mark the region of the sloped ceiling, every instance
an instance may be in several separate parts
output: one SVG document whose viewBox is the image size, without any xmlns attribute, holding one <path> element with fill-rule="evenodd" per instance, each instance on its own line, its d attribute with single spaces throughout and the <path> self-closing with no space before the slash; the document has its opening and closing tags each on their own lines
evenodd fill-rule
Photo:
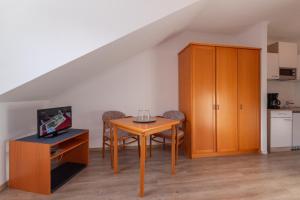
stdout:
<svg viewBox="0 0 300 200">
<path fill-rule="evenodd" d="M 203 10 L 191 23 L 188 28 L 194 31 L 216 32 L 221 33 L 233 33 L 241 31 L 246 27 L 257 23 L 261 21 L 269 21 L 268 32 L 268 36 L 273 38 L 280 39 L 296 40 L 300 39 L 300 25 L 298 21 L 300 18 L 300 0 L 225 0 L 227 1 L 219 0 L 210 0 L 205 6 Z"/>
<path fill-rule="evenodd" d="M 0 53 L 1 57 L 0 62 L 0 95 L 61 66 L 82 56 L 119 39 L 150 24 L 197 2 L 205 2 L 208 0 L 153 0 L 149 1 L 133 0 L 119 1 L 121 0 L 109 0 L 105 1 L 93 0 L 28 0 L 24 1 L 14 0 L 0 0 Z"/>
<path fill-rule="evenodd" d="M 203 0 L 191 6 L 185 8 L 125 36 L 113 42 L 56 69 L 35 79 L 0 96 L 0 101 L 15 101 L 38 100 L 44 100 L 62 93 L 69 88 L 106 70 L 110 67 L 138 53 L 159 43 L 165 39 L 185 29 L 202 32 L 223 33 L 228 34 L 241 32 L 248 26 L 255 24 L 261 21 L 269 21 L 269 36 L 276 38 L 292 38 L 296 41 L 300 36 L 300 26 L 297 20 L 300 16 L 300 0 L 211 0 L 207 1 Z"/>
<path fill-rule="evenodd" d="M 18 101 L 41 100 L 45 100 L 62 93 L 67 89 L 76 85 L 85 80 L 89 79 L 116 64 L 119 63 L 127 58 L 136 54 L 159 43 L 170 36 L 179 32 L 184 29 L 200 10 L 203 4 L 201 3 L 197 3 L 192 6 L 187 7 L 153 23 L 127 35 L 111 43 L 58 68 L 35 79 L 6 93 L 0 95 L 0 101 Z"/>
</svg>

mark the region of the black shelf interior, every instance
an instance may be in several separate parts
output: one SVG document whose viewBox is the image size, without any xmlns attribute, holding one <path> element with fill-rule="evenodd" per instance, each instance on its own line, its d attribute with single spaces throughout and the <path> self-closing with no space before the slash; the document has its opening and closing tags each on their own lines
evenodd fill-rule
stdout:
<svg viewBox="0 0 300 200">
<path fill-rule="evenodd" d="M 67 162 L 51 170 L 51 192 L 53 192 L 56 190 L 68 181 L 83 169 L 87 166 L 84 164 L 75 163 Z"/>
</svg>

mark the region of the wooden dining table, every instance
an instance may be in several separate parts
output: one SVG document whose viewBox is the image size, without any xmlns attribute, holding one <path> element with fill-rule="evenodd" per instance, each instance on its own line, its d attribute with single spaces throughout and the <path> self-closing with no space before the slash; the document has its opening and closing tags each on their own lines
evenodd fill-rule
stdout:
<svg viewBox="0 0 300 200">
<path fill-rule="evenodd" d="M 140 123 L 134 122 L 133 116 L 128 118 L 124 118 L 112 120 L 110 122 L 113 128 L 113 150 L 114 148 L 113 155 L 113 163 L 114 173 L 117 174 L 118 172 L 118 142 L 117 138 L 118 130 L 120 129 L 129 133 L 135 135 L 139 136 L 140 142 L 140 189 L 139 194 L 142 198 L 144 195 L 144 180 L 145 168 L 146 146 L 146 142 L 147 136 L 160 132 L 168 130 L 172 130 L 171 153 L 171 174 L 174 175 L 175 173 L 175 142 L 176 130 L 177 132 L 176 126 L 180 124 L 180 120 L 165 119 L 167 118 L 157 117 L 155 122 L 147 123 Z"/>
</svg>

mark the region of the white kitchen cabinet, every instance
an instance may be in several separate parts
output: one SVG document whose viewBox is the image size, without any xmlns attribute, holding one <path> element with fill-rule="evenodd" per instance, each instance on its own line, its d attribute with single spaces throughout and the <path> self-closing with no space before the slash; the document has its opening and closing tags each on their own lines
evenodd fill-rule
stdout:
<svg viewBox="0 0 300 200">
<path fill-rule="evenodd" d="M 279 79 L 279 68 L 278 57 L 278 53 L 268 53 L 267 61 L 268 65 L 267 70 L 268 68 L 267 78 L 270 80 Z M 299 69 L 298 71 L 300 71 Z"/>
<path fill-rule="evenodd" d="M 300 80 L 300 55 L 298 55 L 298 59 L 297 72 L 297 80 Z"/>
<path fill-rule="evenodd" d="M 282 67 L 287 67 L 296 68 L 298 65 L 298 58 L 297 53 L 298 55 L 297 48 L 297 44 L 295 43 L 280 42 L 279 46 L 281 54 L 280 52 L 279 57 L 279 66 Z"/>
<path fill-rule="evenodd" d="M 293 142 L 292 146 L 295 147 L 300 147 L 300 113 L 293 113 L 293 131 L 292 144 Z"/>
<path fill-rule="evenodd" d="M 298 54 L 297 45 L 296 43 L 282 42 L 276 42 L 276 43 L 269 45 L 268 46 L 268 52 L 271 53 L 278 53 L 278 63 L 279 67 L 288 68 L 296 68 L 298 65 Z"/>
<path fill-rule="evenodd" d="M 283 147 L 287 147 L 291 148 L 292 146 L 292 130 L 293 122 L 292 124 L 293 119 L 292 118 L 292 111 L 271 111 L 271 132 L 270 130 L 271 136 L 271 148 Z"/>
</svg>

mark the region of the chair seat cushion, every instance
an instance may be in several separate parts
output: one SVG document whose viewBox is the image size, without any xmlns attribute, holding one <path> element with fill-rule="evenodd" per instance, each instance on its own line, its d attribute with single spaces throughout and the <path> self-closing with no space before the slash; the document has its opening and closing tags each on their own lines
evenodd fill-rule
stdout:
<svg viewBox="0 0 300 200">
<path fill-rule="evenodd" d="M 158 134 L 164 137 L 168 137 L 171 138 L 172 131 L 170 130 L 166 130 L 168 131 L 164 131 Z M 179 138 L 184 136 L 184 132 L 182 130 L 178 130 L 177 133 L 177 135 Z"/>
</svg>

